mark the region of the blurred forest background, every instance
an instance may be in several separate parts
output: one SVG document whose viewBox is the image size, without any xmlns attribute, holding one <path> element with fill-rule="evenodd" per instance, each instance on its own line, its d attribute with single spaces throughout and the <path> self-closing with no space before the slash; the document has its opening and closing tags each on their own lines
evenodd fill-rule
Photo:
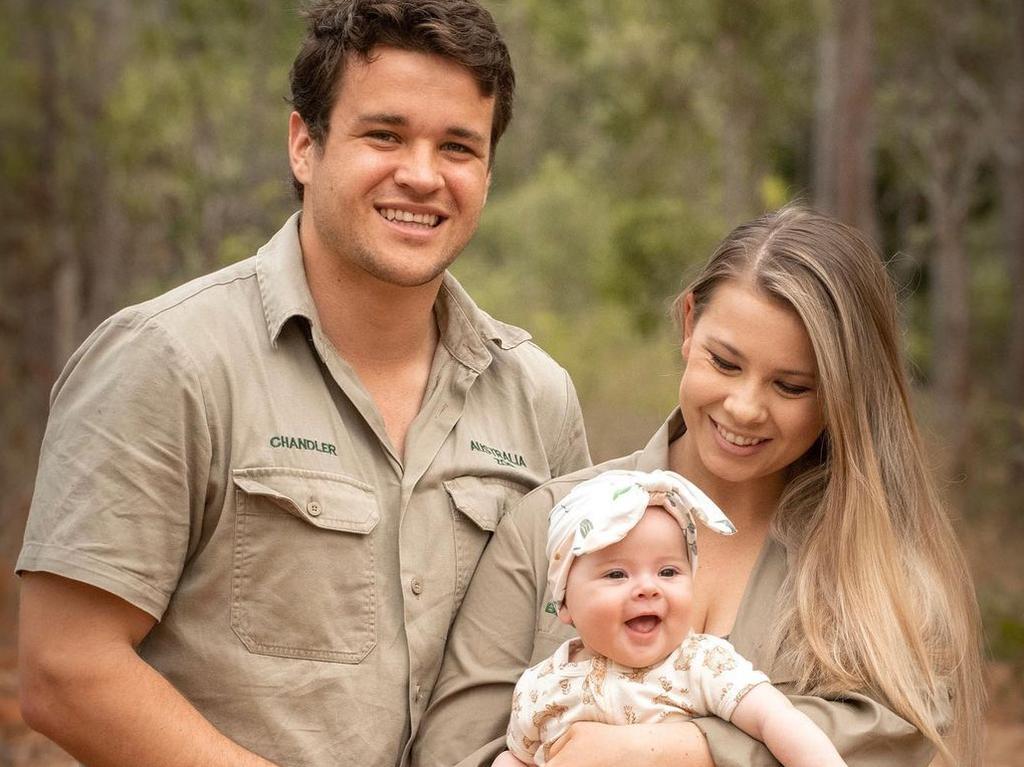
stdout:
<svg viewBox="0 0 1024 767">
<path fill-rule="evenodd" d="M 879 242 L 903 297 L 905 337 L 927 439 L 972 560 L 986 628 L 993 709 L 988 765 L 1024 765 L 1024 514 L 1024 2 L 1010 0 L 487 0 L 509 41 L 520 80 L 515 118 L 498 151 L 492 192 L 479 234 L 454 269 L 484 309 L 527 328 L 572 372 L 582 399 L 596 461 L 640 447 L 674 404 L 679 371 L 678 341 L 666 307 L 690 270 L 737 223 L 798 196 L 859 226 Z M 290 194 L 285 150 L 287 73 L 302 32 L 294 0 L 0 0 L 0 430 L 0 767 L 69 764 L 68 758 L 22 728 L 15 704 L 16 579 L 11 575 L 29 505 L 50 387 L 71 351 L 108 313 L 254 252 L 297 206 Z"/>
</svg>

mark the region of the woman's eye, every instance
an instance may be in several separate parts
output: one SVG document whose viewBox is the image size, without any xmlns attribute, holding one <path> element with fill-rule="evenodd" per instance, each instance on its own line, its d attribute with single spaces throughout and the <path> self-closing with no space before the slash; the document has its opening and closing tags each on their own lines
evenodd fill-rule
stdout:
<svg viewBox="0 0 1024 767">
<path fill-rule="evenodd" d="M 797 397 L 812 391 L 809 387 L 791 384 L 781 381 L 777 381 L 776 384 L 777 389 L 786 396 Z"/>
<path fill-rule="evenodd" d="M 732 363 L 712 352 L 709 352 L 709 357 L 712 365 L 717 368 L 725 372 L 734 372 L 739 370 L 739 366 Z"/>
</svg>

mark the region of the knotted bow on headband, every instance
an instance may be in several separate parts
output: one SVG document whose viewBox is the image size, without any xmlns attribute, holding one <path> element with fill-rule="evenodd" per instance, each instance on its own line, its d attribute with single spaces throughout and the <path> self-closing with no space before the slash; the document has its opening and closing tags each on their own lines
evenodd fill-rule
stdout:
<svg viewBox="0 0 1024 767">
<path fill-rule="evenodd" d="M 658 470 L 651 472 L 612 470 L 580 483 L 553 508 L 549 515 L 549 529 L 546 550 L 549 562 L 548 581 L 556 606 L 563 602 L 569 571 L 575 558 L 602 549 L 623 539 L 639 523 L 649 505 L 662 507 L 677 521 L 684 532 L 691 572 L 696 573 L 697 553 L 695 515 L 707 528 L 724 535 L 733 535 L 737 530 L 716 504 L 693 483 L 674 472 Z"/>
</svg>

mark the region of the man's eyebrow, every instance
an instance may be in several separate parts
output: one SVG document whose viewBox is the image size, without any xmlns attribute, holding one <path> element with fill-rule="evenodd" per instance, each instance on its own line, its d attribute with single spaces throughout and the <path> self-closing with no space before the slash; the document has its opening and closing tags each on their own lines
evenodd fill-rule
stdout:
<svg viewBox="0 0 1024 767">
<path fill-rule="evenodd" d="M 358 119 L 359 123 L 374 124 L 382 124 L 398 126 L 403 126 L 407 124 L 407 119 L 400 115 L 388 113 L 361 114 Z"/>
<path fill-rule="evenodd" d="M 717 337 L 709 336 L 709 340 L 717 344 L 741 361 L 745 361 L 746 357 L 742 352 L 730 344 Z M 814 373 L 806 370 L 786 369 L 775 370 L 775 373 L 781 375 L 814 379 L 815 377 Z"/>
<path fill-rule="evenodd" d="M 357 119 L 362 124 L 380 124 L 398 127 L 408 126 L 408 120 L 402 115 L 390 113 L 372 113 L 362 115 Z M 488 140 L 478 132 L 462 126 L 453 125 L 446 128 L 446 134 L 453 137 L 482 144 Z"/>
<path fill-rule="evenodd" d="M 451 136 L 478 143 L 486 143 L 486 138 L 476 131 L 459 126 L 449 126 L 446 132 Z"/>
</svg>

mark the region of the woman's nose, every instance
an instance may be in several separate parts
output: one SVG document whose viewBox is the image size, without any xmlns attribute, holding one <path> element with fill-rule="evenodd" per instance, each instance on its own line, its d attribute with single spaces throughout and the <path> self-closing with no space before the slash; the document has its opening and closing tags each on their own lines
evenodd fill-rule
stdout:
<svg viewBox="0 0 1024 767">
<path fill-rule="evenodd" d="M 767 412 L 762 391 L 758 385 L 751 383 L 738 383 L 725 399 L 724 408 L 733 420 L 736 426 L 762 423 L 766 418 Z"/>
</svg>

